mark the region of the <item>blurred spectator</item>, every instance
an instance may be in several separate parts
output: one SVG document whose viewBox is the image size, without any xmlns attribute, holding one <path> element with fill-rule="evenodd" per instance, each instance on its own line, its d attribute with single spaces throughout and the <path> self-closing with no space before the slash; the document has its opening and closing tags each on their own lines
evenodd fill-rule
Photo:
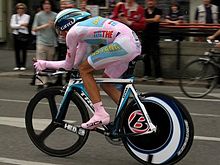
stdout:
<svg viewBox="0 0 220 165">
<path fill-rule="evenodd" d="M 41 11 L 41 6 L 39 5 L 33 5 L 32 9 L 32 13 L 30 17 L 29 28 L 30 37 L 30 41 L 28 45 L 28 49 L 32 50 L 36 50 L 36 34 L 33 30 L 32 32 L 32 27 L 35 15 L 39 12 Z M 31 80 L 30 85 L 35 85 L 36 77 L 36 76 L 37 75 L 33 74 L 32 81 Z M 35 71 L 33 72 L 35 73 Z"/>
<path fill-rule="evenodd" d="M 116 20 L 123 23 L 127 25 L 133 30 L 136 32 L 144 30 L 145 26 L 144 13 L 144 8 L 140 5 L 135 2 L 135 0 L 126 0 L 125 2 L 121 2 L 117 3 L 113 11 L 111 18 L 112 19 Z"/>
<path fill-rule="evenodd" d="M 218 23 L 219 15 L 219 11 L 218 6 L 211 4 L 211 0 L 203 0 L 203 4 L 202 4 L 198 6 L 197 6 L 195 14 L 195 21 L 196 23 L 200 23 L 209 24 Z M 204 42 L 205 41 L 205 37 L 196 37 L 195 40 L 200 42 Z"/>
<path fill-rule="evenodd" d="M 175 2 L 173 2 L 170 7 L 170 9 L 168 15 L 165 16 L 165 22 L 168 23 L 172 24 L 177 25 L 184 22 L 184 16 L 180 9 L 180 6 Z"/>
<path fill-rule="evenodd" d="M 65 38 L 61 35 L 58 34 L 58 56 L 57 60 L 65 60 L 67 47 L 66 48 L 66 43 Z M 75 4 L 73 0 L 61 0 L 60 3 L 60 11 L 68 8 L 74 8 L 75 6 Z M 63 76 L 61 75 L 60 74 L 57 78 L 57 79 L 54 85 L 62 86 L 63 84 Z M 66 82 L 68 82 L 70 77 L 70 75 L 67 75 L 66 78 Z"/>
<path fill-rule="evenodd" d="M 208 38 L 206 39 L 213 40 L 217 39 L 220 35 L 220 29 L 217 31 L 212 35 L 207 37 Z M 217 43 L 216 46 L 218 48 L 220 48 L 220 43 Z"/>
<path fill-rule="evenodd" d="M 207 39 L 212 40 L 218 39 L 218 38 L 220 35 L 220 29 L 217 31 L 212 35 L 207 37 Z M 220 71 L 218 68 L 218 73 L 219 77 L 218 80 L 218 84 L 220 84 Z M 219 49 L 220 47 L 220 43 L 218 43 L 214 46 Z M 217 60 L 220 64 L 220 58 L 219 58 Z"/>
<path fill-rule="evenodd" d="M 27 54 L 28 36 L 29 32 L 28 31 L 28 26 L 30 18 L 30 16 L 26 14 L 25 13 L 27 8 L 25 4 L 21 3 L 18 3 L 16 6 L 16 14 L 13 14 L 11 17 L 10 26 L 13 30 L 14 48 L 15 52 L 15 56 L 16 66 L 13 70 L 22 70 L 20 71 L 26 70 L 26 60 Z M 19 37 L 19 33 L 21 33 L 21 35 L 24 35 L 24 39 L 23 37 L 21 38 Z M 21 50 L 22 52 L 22 57 L 20 54 Z"/>
<path fill-rule="evenodd" d="M 170 9 L 168 15 L 165 16 L 165 22 L 171 24 L 175 25 L 179 25 L 179 24 L 184 22 L 184 16 L 180 9 L 180 7 L 177 2 L 172 2 L 174 3 L 171 3 Z M 171 35 L 172 40 L 176 41 L 180 41 L 178 40 L 182 41 L 184 37 L 180 34 L 178 33 L 172 32 L 172 37 Z"/>
<path fill-rule="evenodd" d="M 40 11 L 41 11 L 41 9 L 40 5 L 33 5 L 30 16 L 30 20 L 29 22 L 28 29 L 30 36 L 29 44 L 28 45 L 28 49 L 31 50 L 36 50 L 36 33 L 32 31 L 32 27 L 35 15 Z"/>
<path fill-rule="evenodd" d="M 41 2 L 41 6 L 42 10 L 35 15 L 33 24 L 32 29 L 32 31 L 36 32 L 36 38 L 37 36 L 36 45 L 36 59 L 43 60 L 52 60 L 54 59 L 55 49 L 56 45 L 57 47 L 57 40 L 56 33 L 54 27 L 54 21 L 57 14 L 51 10 L 53 4 L 52 2 L 54 1 L 50 0 L 42 0 Z M 38 81 L 37 80 L 35 85 L 38 85 L 39 88 L 41 88 L 44 86 Z M 40 78 L 42 79 L 44 83 L 47 83 L 47 78 L 45 77 Z"/>
<path fill-rule="evenodd" d="M 87 9 L 87 2 L 84 0 L 83 0 L 80 5 L 80 10 L 85 11 L 91 13 L 89 9 Z"/>
<path fill-rule="evenodd" d="M 60 0 L 60 11 L 68 8 L 75 8 L 76 6 L 75 7 L 75 2 L 72 0 Z"/>
<path fill-rule="evenodd" d="M 219 11 L 218 6 L 211 4 L 211 0 L 203 0 L 203 4 L 202 4 L 198 6 L 197 6 L 195 14 L 195 22 L 198 23 L 210 23 L 210 24 L 214 23 L 218 23 L 219 15 Z"/>
<path fill-rule="evenodd" d="M 154 66 L 156 81 L 160 83 L 161 82 L 163 82 L 162 74 L 161 70 L 160 55 L 160 49 L 159 42 L 160 38 L 159 31 L 160 20 L 162 15 L 162 10 L 158 8 L 157 8 L 156 4 L 157 4 L 156 0 L 145 0 L 147 4 L 147 8 L 145 10 L 145 22 L 147 23 L 146 26 L 145 30 L 143 31 L 142 40 L 142 53 L 145 54 L 144 59 L 144 66 L 145 64 L 144 71 L 144 76 L 142 80 L 145 81 L 152 77 L 152 70 L 151 59 L 152 57 L 152 62 L 154 63 L 153 67 Z"/>
</svg>

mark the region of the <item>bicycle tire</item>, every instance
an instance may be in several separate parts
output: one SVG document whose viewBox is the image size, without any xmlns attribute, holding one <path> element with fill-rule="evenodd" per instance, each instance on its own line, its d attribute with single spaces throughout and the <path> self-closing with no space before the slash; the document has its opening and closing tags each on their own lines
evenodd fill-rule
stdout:
<svg viewBox="0 0 220 165">
<path fill-rule="evenodd" d="M 43 152 L 51 156 L 59 157 L 63 157 L 71 155 L 78 151 L 85 143 L 89 135 L 89 131 L 85 130 L 84 136 L 80 136 L 71 132 L 56 126 L 52 122 L 56 115 L 58 110 L 57 106 L 63 97 L 64 92 L 62 92 L 62 87 L 51 87 L 42 90 L 35 95 L 30 101 L 28 105 L 26 110 L 25 119 L 26 129 L 29 136 L 34 145 Z M 67 114 L 65 118 L 69 123 L 72 122 L 77 125 L 89 120 L 89 115 L 87 110 L 85 106 L 78 96 L 74 92 L 69 105 Z M 49 132 L 47 138 L 41 138 L 42 133 L 46 133 Z M 48 131 L 49 125 L 52 130 L 51 132 Z M 73 111 L 69 111 L 73 109 Z"/>
<path fill-rule="evenodd" d="M 185 66 L 181 72 L 179 81 L 179 85 L 182 92 L 187 96 L 191 98 L 201 98 L 205 96 L 211 92 L 215 87 L 217 83 L 218 79 L 218 73 L 216 67 L 210 62 L 204 59 L 197 59 L 193 61 L 192 61 Z"/>
<path fill-rule="evenodd" d="M 151 165 L 160 164 L 170 165 L 175 163 L 183 159 L 190 149 L 193 143 L 194 129 L 192 120 L 188 112 L 184 106 L 177 100 L 171 96 L 166 95 L 161 93 L 148 93 L 143 95 L 141 101 L 147 109 L 147 110 L 152 121 L 157 127 L 157 132 L 155 133 L 148 134 L 136 136 L 124 136 L 122 139 L 124 145 L 126 149 L 131 156 L 138 161 L 143 164 Z M 131 101 L 124 112 L 122 119 L 121 125 L 121 129 L 125 135 L 131 133 L 143 133 L 147 130 L 144 118 L 135 101 Z"/>
</svg>

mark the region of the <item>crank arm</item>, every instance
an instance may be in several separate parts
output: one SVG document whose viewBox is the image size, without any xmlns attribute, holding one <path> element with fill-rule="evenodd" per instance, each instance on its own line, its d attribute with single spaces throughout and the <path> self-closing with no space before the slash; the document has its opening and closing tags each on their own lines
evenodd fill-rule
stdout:
<svg viewBox="0 0 220 165">
<path fill-rule="evenodd" d="M 143 133 L 134 133 L 120 134 L 119 132 L 119 134 L 114 137 L 116 138 L 120 138 L 132 136 L 136 136 L 149 135 L 153 133 L 155 133 L 155 131 L 149 130 Z"/>
<path fill-rule="evenodd" d="M 80 136 L 85 136 L 86 132 L 87 131 L 80 126 L 77 126 L 64 121 L 61 122 L 63 123 L 56 123 L 60 125 L 60 127 L 71 132 L 76 134 Z"/>
</svg>

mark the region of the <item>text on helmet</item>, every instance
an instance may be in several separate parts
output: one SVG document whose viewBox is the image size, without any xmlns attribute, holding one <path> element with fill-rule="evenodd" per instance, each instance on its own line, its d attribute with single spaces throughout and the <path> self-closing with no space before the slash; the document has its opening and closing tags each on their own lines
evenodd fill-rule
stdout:
<svg viewBox="0 0 220 165">
<path fill-rule="evenodd" d="M 72 26 L 73 24 L 74 26 L 75 21 L 71 21 L 66 24 L 62 26 L 61 26 L 60 30 L 64 30 L 67 29 L 67 28 Z"/>
</svg>

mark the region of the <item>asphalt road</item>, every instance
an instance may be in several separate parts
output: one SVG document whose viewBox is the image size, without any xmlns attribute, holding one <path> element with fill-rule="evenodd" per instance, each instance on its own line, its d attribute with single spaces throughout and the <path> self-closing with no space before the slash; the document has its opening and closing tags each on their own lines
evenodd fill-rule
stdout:
<svg viewBox="0 0 220 165">
<path fill-rule="evenodd" d="M 49 156 L 43 153 L 34 146 L 27 135 L 24 124 L 24 116 L 27 104 L 30 99 L 36 92 L 36 87 L 31 86 L 29 85 L 30 79 L 5 77 L 0 77 L 0 155 L 0 165 L 6 165 L 10 164 L 15 165 L 71 165 L 95 165 L 99 164 L 114 165 L 136 165 L 140 164 L 129 155 L 123 146 L 114 146 L 107 142 L 104 136 L 93 132 L 90 135 L 88 140 L 81 150 L 75 154 L 65 158 L 57 158 Z M 179 165 L 220 165 L 220 108 L 220 90 L 218 89 L 212 92 L 208 97 L 201 99 L 191 99 L 186 97 L 182 94 L 177 86 L 172 86 L 140 85 L 136 85 L 136 88 L 141 91 L 152 91 L 163 92 L 174 96 L 182 102 L 187 108 L 192 116 L 195 128 L 195 136 L 193 145 L 190 151 L 182 161 L 177 164 Z M 103 96 L 104 104 L 109 112 L 114 113 L 115 104 L 105 96 Z"/>
</svg>

